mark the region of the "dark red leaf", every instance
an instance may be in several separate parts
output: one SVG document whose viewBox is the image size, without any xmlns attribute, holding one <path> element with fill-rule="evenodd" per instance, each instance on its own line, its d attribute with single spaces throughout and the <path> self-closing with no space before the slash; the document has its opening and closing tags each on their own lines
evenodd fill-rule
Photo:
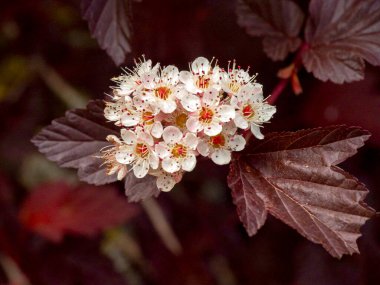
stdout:
<svg viewBox="0 0 380 285">
<path fill-rule="evenodd" d="M 301 9 L 293 2 L 289 0 L 270 0 L 266 1 L 258 0 L 239 0 L 237 6 L 238 24 L 246 29 L 247 33 L 252 36 L 258 36 L 263 37 L 263 47 L 266 54 L 273 60 L 283 60 L 289 52 L 293 52 L 300 46 L 301 42 L 298 36 L 304 19 L 304 15 Z"/>
<path fill-rule="evenodd" d="M 313 73 L 315 77 L 323 81 L 330 80 L 339 84 L 363 79 L 364 75 L 364 60 L 374 65 L 380 65 L 380 2 L 377 0 L 333 0 L 329 1 L 317 0 L 312 0 L 309 5 L 310 17 L 307 22 L 305 33 L 305 38 L 310 48 L 303 56 L 303 62 L 307 70 Z"/>
<path fill-rule="evenodd" d="M 107 123 L 103 115 L 104 103 L 101 99 L 89 103 L 86 109 L 76 109 L 66 112 L 65 116 L 55 120 L 32 139 L 32 142 L 38 147 L 39 151 L 47 156 L 47 158 L 55 162 L 62 167 L 78 168 L 78 175 L 81 180 L 91 184 L 100 185 L 110 183 L 117 180 L 116 175 L 108 176 L 102 164 L 102 159 L 95 157 L 100 154 L 100 150 L 111 143 L 105 141 L 108 134 L 118 135 L 117 128 L 111 123 Z"/>
<path fill-rule="evenodd" d="M 141 179 L 136 177 L 133 172 L 129 172 L 125 179 L 125 193 L 128 198 L 129 202 L 137 202 L 146 199 L 150 197 L 157 197 L 161 191 L 157 188 L 156 183 L 156 177 L 149 175 Z"/>
<path fill-rule="evenodd" d="M 111 187 L 95 187 L 86 185 L 75 188 L 71 187 L 64 183 L 54 183 L 42 185 L 33 191 L 24 204 L 20 212 L 20 219 L 26 227 L 38 233 L 48 239 L 57 242 L 61 241 L 63 237 L 66 233 L 73 233 L 88 236 L 93 236 L 103 230 L 123 223 L 136 214 L 137 209 L 134 205 L 130 204 Z"/>
<path fill-rule="evenodd" d="M 131 52 L 131 47 L 130 43 L 131 31 L 129 23 L 126 0 L 82 0 L 81 3 L 82 17 L 88 21 L 90 31 L 93 37 L 96 38 L 101 48 L 107 51 L 108 55 L 112 58 L 116 65 L 120 65 L 125 61 L 126 55 Z"/>
<path fill-rule="evenodd" d="M 355 127 L 335 126 L 331 127 L 305 130 L 294 132 L 272 133 L 267 135 L 263 141 L 250 145 L 244 155 L 232 162 L 228 181 L 233 193 L 234 201 L 237 206 L 240 218 L 251 236 L 264 223 L 266 211 L 270 213 L 295 229 L 301 234 L 313 242 L 320 244 L 335 257 L 358 252 L 356 241 L 360 234 L 360 228 L 375 212 L 362 201 L 369 191 L 354 177 L 336 166 L 357 152 L 357 149 L 363 145 L 370 135 L 367 131 Z"/>
</svg>

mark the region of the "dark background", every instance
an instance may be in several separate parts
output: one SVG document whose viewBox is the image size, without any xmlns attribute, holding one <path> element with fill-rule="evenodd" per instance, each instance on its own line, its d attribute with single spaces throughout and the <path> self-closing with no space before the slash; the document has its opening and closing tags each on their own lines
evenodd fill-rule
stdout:
<svg viewBox="0 0 380 285">
<path fill-rule="evenodd" d="M 182 253 L 176 256 L 164 244 L 143 210 L 122 228 L 133 237 L 132 252 L 134 246 L 141 251 L 138 261 L 129 252 L 111 257 L 114 265 L 118 257 L 125 261 L 126 267 L 108 268 L 109 264 L 94 266 L 91 254 L 102 246 L 108 232 L 91 238 L 69 236 L 59 244 L 51 243 L 36 234 L 28 234 L 25 250 L 18 252 L 22 259 L 32 266 L 19 265 L 32 285 L 34 280 L 39 280 L 40 284 L 98 284 L 93 279 L 84 277 L 87 268 L 95 268 L 108 274 L 105 268 L 122 276 L 122 282 L 104 278 L 103 284 L 218 284 L 222 285 L 245 284 L 290 284 L 294 285 L 327 284 L 380 284 L 380 221 L 378 217 L 372 218 L 362 229 L 363 237 L 359 239 L 360 255 L 346 256 L 339 260 L 330 257 L 321 246 L 313 244 L 279 221 L 271 217 L 255 237 L 249 238 L 239 221 L 226 184 L 227 167 L 219 167 L 206 161 L 199 164 L 194 172 L 185 175 L 184 180 L 170 193 L 161 194 L 157 200 L 182 246 Z M 19 229 L 17 214 L 22 204 L 35 187 L 46 181 L 62 181 L 76 183 L 75 172 L 60 169 L 45 159 L 30 142 L 31 137 L 42 127 L 50 123 L 52 119 L 62 116 L 67 109 L 84 106 L 89 99 L 102 98 L 109 90 L 110 78 L 119 74 L 120 70 L 90 36 L 86 22 L 81 19 L 79 4 L 75 1 L 4 1 L 0 5 L 0 187 L 1 198 L 0 221 L 2 234 L 10 236 Z M 277 71 L 291 62 L 291 56 L 286 62 L 273 62 L 264 55 L 260 39 L 249 37 L 236 23 L 235 0 L 144 0 L 132 4 L 133 30 L 132 52 L 125 65 L 131 67 L 134 58 L 143 55 L 163 65 L 174 64 L 181 68 L 187 68 L 189 62 L 198 56 L 217 57 L 221 65 L 227 65 L 227 60 L 234 59 L 243 67 L 250 66 L 252 71 L 259 74 L 256 80 L 263 84 L 267 96 L 278 82 Z M 380 209 L 380 68 L 367 65 L 365 79 L 359 82 L 341 85 L 321 82 L 303 70 L 299 74 L 304 93 L 296 97 L 289 86 L 276 103 L 278 111 L 271 123 L 266 126 L 265 132 L 272 130 L 292 130 L 325 125 L 344 124 L 364 127 L 372 132 L 372 137 L 357 155 L 345 162 L 342 167 L 359 178 L 371 190 L 366 200 L 374 209 Z M 0 271 L 0 284 L 17 284 L 9 282 L 3 261 Z M 7 245 L 0 239 L 1 256 L 7 256 Z M 306 14 L 308 1 L 299 1 Z M 64 262 L 71 258 L 76 261 L 67 267 Z"/>
</svg>

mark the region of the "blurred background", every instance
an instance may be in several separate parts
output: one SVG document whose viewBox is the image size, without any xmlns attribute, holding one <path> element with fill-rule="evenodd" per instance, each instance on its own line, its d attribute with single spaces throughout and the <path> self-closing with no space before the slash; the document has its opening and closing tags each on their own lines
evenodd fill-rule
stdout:
<svg viewBox="0 0 380 285">
<path fill-rule="evenodd" d="M 79 1 L 42 0 L 38 1 L 2 1 L 0 8 L 0 284 L 25 285 L 106 285 L 182 284 L 187 285 L 216 284 L 220 285 L 255 284 L 275 285 L 280 284 L 302 285 L 319 284 L 380 284 L 380 218 L 375 216 L 362 229 L 363 237 L 359 239 L 360 255 L 346 256 L 339 260 L 330 257 L 321 246 L 312 244 L 283 223 L 271 217 L 255 237 L 249 238 L 239 221 L 226 184 L 227 167 L 219 167 L 207 161 L 200 163 L 194 171 L 185 175 L 184 180 L 171 192 L 140 204 L 127 204 L 121 184 L 98 188 L 78 183 L 75 171 L 60 168 L 45 159 L 30 142 L 31 136 L 72 107 L 84 107 L 89 99 L 102 98 L 111 84 L 110 79 L 121 71 L 91 37 L 86 22 L 81 19 Z M 187 68 L 189 62 L 198 56 L 217 57 L 221 65 L 227 65 L 227 60 L 234 59 L 244 68 L 251 65 L 251 71 L 259 73 L 257 81 L 264 84 L 264 93 L 268 96 L 278 81 L 276 73 L 291 62 L 273 62 L 264 55 L 260 39 L 248 36 L 236 23 L 235 0 L 144 0 L 130 4 L 133 30 L 132 51 L 124 66 L 131 66 L 134 58 L 143 55 L 163 65 L 175 64 L 180 68 Z M 366 200 L 373 208 L 380 210 L 380 69 L 367 65 L 365 80 L 355 83 L 339 85 L 319 81 L 303 70 L 298 74 L 304 92 L 296 97 L 289 86 L 276 102 L 278 112 L 265 130 L 294 130 L 310 127 L 339 124 L 360 126 L 371 131 L 373 136 L 357 155 L 341 166 L 364 182 L 371 191 Z M 306 13 L 308 1 L 298 1 Z"/>
</svg>

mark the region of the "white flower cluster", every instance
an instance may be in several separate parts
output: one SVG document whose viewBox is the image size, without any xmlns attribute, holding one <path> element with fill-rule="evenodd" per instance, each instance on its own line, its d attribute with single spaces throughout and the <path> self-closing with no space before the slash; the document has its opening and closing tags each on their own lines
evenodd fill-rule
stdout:
<svg viewBox="0 0 380 285">
<path fill-rule="evenodd" d="M 151 60 L 142 59 L 134 68 L 112 80 L 117 83 L 113 90 L 112 102 L 106 102 L 104 113 L 105 118 L 120 127 L 120 138 L 110 134 L 107 139 L 112 145 L 101 152 L 108 166 L 108 175 L 117 173 L 119 181 L 130 171 L 139 179 L 149 174 L 157 177 L 157 187 L 163 191 L 170 191 L 181 179 L 184 172 L 193 170 L 198 156 L 208 157 L 217 164 L 222 165 L 230 163 L 232 151 L 240 151 L 244 149 L 246 141 L 242 133 L 249 128 L 257 139 L 263 139 L 260 129 L 263 123 L 269 121 L 276 111 L 275 107 L 268 104 L 263 97 L 262 86 L 254 81 L 255 77 L 248 74 L 248 70 L 243 70 L 233 62 L 231 69 L 225 70 L 203 57 L 199 57 L 190 64 L 190 71 L 180 71 L 173 65 L 160 68 L 159 64 L 152 66 Z"/>
</svg>

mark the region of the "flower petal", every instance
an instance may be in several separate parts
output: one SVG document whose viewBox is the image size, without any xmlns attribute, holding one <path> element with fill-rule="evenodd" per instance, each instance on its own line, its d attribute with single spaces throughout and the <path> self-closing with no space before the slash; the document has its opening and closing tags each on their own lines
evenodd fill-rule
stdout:
<svg viewBox="0 0 380 285">
<path fill-rule="evenodd" d="M 215 136 L 219 134 L 222 130 L 222 126 L 218 123 L 214 121 L 215 122 L 212 122 L 207 126 L 203 128 L 204 133 L 209 136 Z"/>
<path fill-rule="evenodd" d="M 130 164 L 135 159 L 135 155 L 131 149 L 122 149 L 118 151 L 116 151 L 115 156 L 116 161 L 122 164 Z"/>
<path fill-rule="evenodd" d="M 243 129 L 247 129 L 249 125 L 247 121 L 241 114 L 237 112 L 234 119 L 235 125 L 239 128 Z"/>
<path fill-rule="evenodd" d="M 193 112 L 199 109 L 201 105 L 201 101 L 199 97 L 195 95 L 191 94 L 187 94 L 189 95 L 185 95 L 181 100 L 181 103 L 184 109 L 190 112 Z"/>
<path fill-rule="evenodd" d="M 231 160 L 231 152 L 225 149 L 217 149 L 211 154 L 211 158 L 213 162 L 219 165 L 223 165 L 228 164 Z"/>
<path fill-rule="evenodd" d="M 137 178 L 141 178 L 145 177 L 149 170 L 149 164 L 147 160 L 143 159 L 140 159 L 134 164 L 133 169 L 134 174 Z"/>
<path fill-rule="evenodd" d="M 149 158 L 149 164 L 152 169 L 157 169 L 159 165 L 159 159 L 158 155 L 153 152 L 151 152 Z"/>
<path fill-rule="evenodd" d="M 193 170 L 195 168 L 196 162 L 196 157 L 193 155 L 191 155 L 183 159 L 182 164 L 182 169 L 189 172 Z"/>
<path fill-rule="evenodd" d="M 205 157 L 209 155 L 210 151 L 210 147 L 208 143 L 202 140 L 202 142 L 201 140 L 197 146 L 197 150 L 202 156 L 206 156 Z"/>
<path fill-rule="evenodd" d="M 218 107 L 216 113 L 220 121 L 224 122 L 228 122 L 232 119 L 235 118 L 235 110 L 232 106 L 228 105 L 223 105 Z"/>
<path fill-rule="evenodd" d="M 152 126 L 151 131 L 152 136 L 156 138 L 160 138 L 162 135 L 163 131 L 163 127 L 161 122 L 157 121 L 155 122 L 154 122 Z"/>
<path fill-rule="evenodd" d="M 260 127 L 254 124 L 251 124 L 251 131 L 254 136 L 258 139 L 263 139 L 264 137 L 261 132 L 260 129 Z"/>
<path fill-rule="evenodd" d="M 159 100 L 159 106 L 160 110 L 164 113 L 173 113 L 177 106 L 175 101 L 173 100 Z"/>
<path fill-rule="evenodd" d="M 193 73 L 202 75 L 207 74 L 209 73 L 210 69 L 210 65 L 209 60 L 203 57 L 198 57 L 192 62 L 191 67 Z"/>
<path fill-rule="evenodd" d="M 125 129 L 121 129 L 120 134 L 121 132 L 121 136 L 125 143 L 131 145 L 135 144 L 137 140 L 137 136 L 136 135 L 133 131 Z"/>
<path fill-rule="evenodd" d="M 170 175 L 166 174 L 161 174 L 161 175 L 157 177 L 157 181 L 156 182 L 157 188 L 161 190 L 162 191 L 167 192 L 173 189 L 176 183 L 175 179 Z"/>
<path fill-rule="evenodd" d="M 173 144 L 177 143 L 182 139 L 183 135 L 183 134 L 179 128 L 173 126 L 169 126 L 164 129 L 162 136 L 165 142 L 168 143 Z"/>
<path fill-rule="evenodd" d="M 162 167 L 166 172 L 173 173 L 179 170 L 180 170 L 181 166 L 179 162 L 177 160 L 170 158 L 164 158 L 162 162 Z"/>
<path fill-rule="evenodd" d="M 270 105 L 266 103 L 262 105 L 261 105 L 259 110 L 257 112 L 257 120 L 255 117 L 255 121 L 259 123 L 269 121 L 276 112 L 276 107 Z"/>
<path fill-rule="evenodd" d="M 202 100 L 202 105 L 203 105 L 207 107 L 217 106 L 219 103 L 220 102 L 219 93 L 218 91 L 214 89 L 211 89 L 204 93 Z"/>
<path fill-rule="evenodd" d="M 189 117 L 187 121 L 186 122 L 186 126 L 189 131 L 195 133 L 201 130 L 202 130 L 202 126 L 200 125 L 199 120 L 195 117 Z"/>
<path fill-rule="evenodd" d="M 121 122 L 123 126 L 128 127 L 136 126 L 139 122 L 140 120 L 140 116 L 139 118 L 138 114 L 133 114 L 129 112 L 128 113 L 124 113 L 121 118 Z"/>
<path fill-rule="evenodd" d="M 181 71 L 179 75 L 179 78 L 181 82 L 185 84 L 189 84 L 193 79 L 193 75 L 188 71 Z"/>
<path fill-rule="evenodd" d="M 170 151 L 168 147 L 165 143 L 161 142 L 155 145 L 155 150 L 157 154 L 160 158 L 165 158 L 169 156 L 170 155 Z"/>
<path fill-rule="evenodd" d="M 239 135 L 235 135 L 237 136 L 234 136 L 230 139 L 228 144 L 231 149 L 231 150 L 235 151 L 239 151 L 243 150 L 246 144 L 246 142 L 243 136 Z"/>
<path fill-rule="evenodd" d="M 162 70 L 161 74 L 161 78 L 164 84 L 171 85 L 175 85 L 178 83 L 179 79 L 179 71 L 177 67 L 173 65 L 169 65 Z"/>
<path fill-rule="evenodd" d="M 187 133 L 183 141 L 184 141 L 185 145 L 186 145 L 191 149 L 195 150 L 198 143 L 198 139 L 197 136 L 192 133 Z"/>
</svg>

